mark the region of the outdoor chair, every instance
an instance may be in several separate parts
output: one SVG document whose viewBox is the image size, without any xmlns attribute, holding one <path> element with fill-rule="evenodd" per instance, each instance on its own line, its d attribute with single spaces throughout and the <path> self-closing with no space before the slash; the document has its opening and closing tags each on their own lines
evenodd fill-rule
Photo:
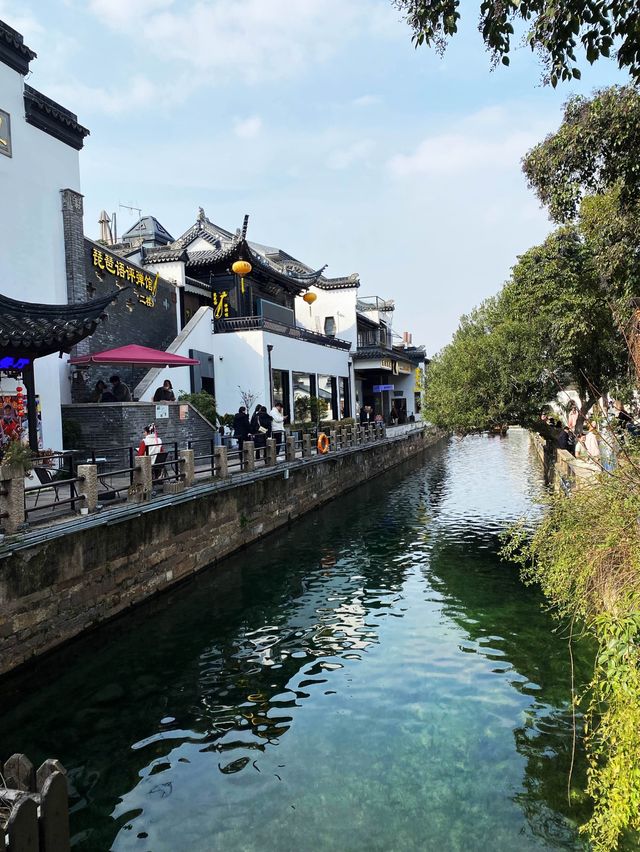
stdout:
<svg viewBox="0 0 640 852">
<path fill-rule="evenodd" d="M 152 482 L 158 482 L 167 478 L 166 468 L 163 463 L 166 462 L 169 452 L 163 451 L 156 453 L 152 466 Z"/>
<path fill-rule="evenodd" d="M 46 485 L 52 483 L 54 479 L 53 475 L 48 467 L 42 466 L 35 466 L 34 464 L 33 470 L 41 485 Z M 54 486 L 53 488 L 55 497 L 54 502 L 58 502 L 59 496 L 58 488 Z M 37 507 L 38 501 L 42 491 L 37 491 L 34 507 Z"/>
<path fill-rule="evenodd" d="M 59 489 L 64 483 L 62 482 L 58 485 L 54 484 L 61 478 L 61 471 L 57 471 L 54 475 L 49 467 L 34 465 L 33 470 L 41 485 L 46 485 L 53 484 L 54 498 L 54 504 L 60 500 Z M 34 507 L 36 509 L 42 491 L 37 491 Z M 77 496 L 76 486 L 72 484 L 73 495 Z"/>
</svg>

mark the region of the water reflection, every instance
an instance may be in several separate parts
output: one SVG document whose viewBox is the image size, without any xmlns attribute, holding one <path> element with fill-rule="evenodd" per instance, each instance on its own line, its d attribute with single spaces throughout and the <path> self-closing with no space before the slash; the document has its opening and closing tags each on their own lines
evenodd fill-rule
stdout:
<svg viewBox="0 0 640 852">
<path fill-rule="evenodd" d="M 69 769 L 74 787 L 74 848 L 87 850 L 332 849 L 505 849 L 581 848 L 573 823 L 585 813 L 568 808 L 564 789 L 571 741 L 567 643 L 556 634 L 535 593 L 522 587 L 512 569 L 496 560 L 496 536 L 508 521 L 530 508 L 538 473 L 527 464 L 526 438 L 516 433 L 505 440 L 481 438 L 451 443 L 412 471 L 390 474 L 240 555 L 214 571 L 60 653 L 37 672 L 0 688 L 0 756 L 21 749 L 37 760 L 55 753 Z M 575 784 L 582 783 L 580 759 Z"/>
</svg>

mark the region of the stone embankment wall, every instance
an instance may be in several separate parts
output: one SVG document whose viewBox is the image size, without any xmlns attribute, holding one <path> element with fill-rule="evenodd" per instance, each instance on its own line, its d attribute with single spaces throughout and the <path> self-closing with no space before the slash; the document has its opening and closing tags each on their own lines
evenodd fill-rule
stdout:
<svg viewBox="0 0 640 852">
<path fill-rule="evenodd" d="M 568 451 L 556 448 L 537 433 L 530 432 L 530 439 L 533 446 L 544 467 L 546 480 L 558 490 L 568 491 L 584 486 L 593 480 L 599 471 L 597 465 L 574 457 Z"/>
<path fill-rule="evenodd" d="M 0 675 L 5 673 L 182 580 L 313 509 L 410 458 L 442 439 L 441 435 L 420 431 L 324 456 L 306 459 L 240 476 L 232 482 L 211 482 L 196 486 L 180 494 L 158 498 L 150 504 L 113 509 L 106 515 L 91 516 L 39 533 L 33 533 L 0 548 Z"/>
</svg>

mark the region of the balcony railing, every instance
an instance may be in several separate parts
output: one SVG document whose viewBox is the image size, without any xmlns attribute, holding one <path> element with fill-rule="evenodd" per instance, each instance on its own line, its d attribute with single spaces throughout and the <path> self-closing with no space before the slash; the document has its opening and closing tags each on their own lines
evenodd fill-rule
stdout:
<svg viewBox="0 0 640 852">
<path fill-rule="evenodd" d="M 251 331 L 258 330 L 278 334 L 316 344 L 348 351 L 351 347 L 351 342 L 332 337 L 297 326 L 292 326 L 262 317 L 236 317 L 238 318 L 213 319 L 213 327 L 214 333 L 228 333 L 240 331 Z"/>
</svg>

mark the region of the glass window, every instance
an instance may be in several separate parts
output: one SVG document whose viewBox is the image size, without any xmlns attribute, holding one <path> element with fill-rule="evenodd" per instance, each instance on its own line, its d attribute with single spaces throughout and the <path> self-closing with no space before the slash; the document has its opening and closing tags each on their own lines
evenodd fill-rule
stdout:
<svg viewBox="0 0 640 852">
<path fill-rule="evenodd" d="M 351 415 L 351 408 L 349 388 L 349 377 L 340 377 L 339 380 L 340 408 L 340 419 L 352 416 Z"/>
<path fill-rule="evenodd" d="M 317 395 L 320 401 L 320 419 L 338 419 L 337 402 L 337 384 L 336 377 L 319 375 L 317 383 L 318 391 Z"/>
<path fill-rule="evenodd" d="M 312 378 L 310 374 L 294 372 L 292 374 L 295 419 L 298 423 L 311 420 L 310 401 L 312 386 Z"/>
</svg>

